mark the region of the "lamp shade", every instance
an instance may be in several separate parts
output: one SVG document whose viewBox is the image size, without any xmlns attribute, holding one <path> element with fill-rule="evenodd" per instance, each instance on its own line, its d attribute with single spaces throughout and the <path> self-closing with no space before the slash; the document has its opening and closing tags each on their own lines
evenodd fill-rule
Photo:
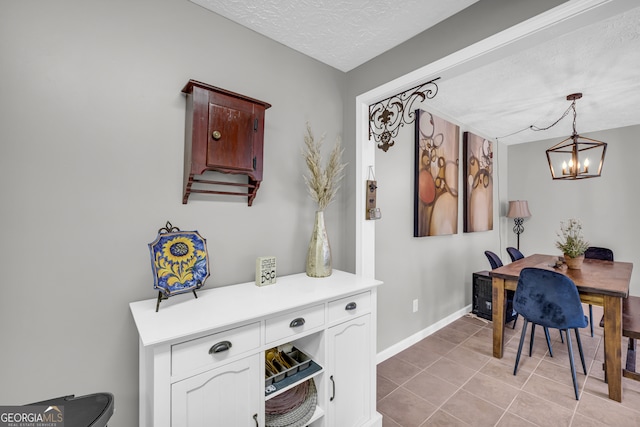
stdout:
<svg viewBox="0 0 640 427">
<path fill-rule="evenodd" d="M 509 201 L 509 207 L 507 215 L 508 218 L 525 218 L 532 217 L 528 207 L 528 202 L 523 200 L 517 200 L 515 201 Z"/>
</svg>

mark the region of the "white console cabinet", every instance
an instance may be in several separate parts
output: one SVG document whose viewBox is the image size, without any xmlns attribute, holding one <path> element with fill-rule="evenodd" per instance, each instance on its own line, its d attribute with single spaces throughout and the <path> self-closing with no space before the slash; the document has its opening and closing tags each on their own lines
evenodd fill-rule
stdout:
<svg viewBox="0 0 640 427">
<path fill-rule="evenodd" d="M 197 300 L 192 294 L 177 295 L 161 303 L 159 311 L 155 313 L 156 299 L 134 302 L 130 306 L 139 334 L 140 386 L 140 426 L 155 427 L 265 427 L 265 401 L 312 377 L 317 390 L 317 407 L 309 423 L 310 427 L 382 427 L 382 416 L 376 412 L 376 370 L 375 366 L 376 340 L 376 300 L 378 281 L 335 270 L 328 278 L 309 278 L 305 273 L 276 278 L 278 283 L 258 288 L 253 282 L 199 291 Z M 290 342 L 310 357 L 321 368 L 265 397 L 265 350 Z"/>
</svg>

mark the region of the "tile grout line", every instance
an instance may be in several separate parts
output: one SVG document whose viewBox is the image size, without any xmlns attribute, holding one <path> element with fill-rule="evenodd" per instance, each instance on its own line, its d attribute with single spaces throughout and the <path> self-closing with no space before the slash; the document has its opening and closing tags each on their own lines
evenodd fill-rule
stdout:
<svg viewBox="0 0 640 427">
<path fill-rule="evenodd" d="M 449 339 L 434 334 L 430 335 L 443 342 L 453 345 L 445 354 L 436 353 L 438 357 L 423 368 L 405 359 L 398 357 L 399 361 L 417 369 L 416 373 L 400 384 L 385 375 L 379 375 L 395 386 L 391 392 L 380 398 L 378 402 L 385 399 L 400 388 L 423 401 L 432 405 L 431 401 L 420 396 L 404 386 L 425 372 L 435 364 L 444 360 L 458 365 L 467 366 L 451 357 L 454 353 L 461 350 L 473 352 L 486 356 L 485 351 L 478 351 L 478 347 L 474 341 L 475 348 L 463 345 L 468 342 L 474 337 L 482 338 L 491 329 L 490 323 L 481 319 L 465 320 L 466 323 L 479 327 L 472 332 L 467 332 L 463 328 L 451 327 L 455 334 L 449 335 Z M 459 386 L 440 376 L 430 372 L 427 373 L 455 387 L 451 395 L 439 405 L 435 409 L 419 426 L 425 426 L 440 411 L 458 422 L 468 425 L 467 423 L 444 409 L 445 405 L 461 390 L 497 408 L 502 411 L 495 425 L 503 421 L 506 415 L 513 406 L 515 401 L 515 396 L 505 409 L 463 388 L 474 378 L 477 378 L 482 369 L 486 367 L 492 360 L 490 356 L 486 361 L 472 371 L 471 376 L 465 379 Z M 588 350 L 593 355 L 589 356 L 587 373 L 584 377 L 583 383 L 579 390 L 581 397 L 588 395 L 606 401 L 598 394 L 594 395 L 587 390 L 587 381 L 594 378 L 593 373 L 596 368 L 597 364 L 602 362 L 597 360 L 599 350 L 602 345 L 602 336 L 598 334 L 593 337 L 597 340 L 594 346 L 593 341 L 589 341 Z M 566 384 L 536 372 L 541 368 L 543 360 L 557 367 L 563 366 L 548 357 L 549 351 L 545 350 L 543 355 L 538 360 L 522 385 L 517 390 L 537 397 L 545 401 L 555 403 L 539 395 L 523 390 L 531 381 L 534 374 L 543 381 L 561 385 L 566 388 Z M 573 408 L 569 420 L 569 425 L 574 425 L 578 412 L 581 400 Z M 533 424 L 533 422 L 516 414 L 509 414 Z M 519 337 L 517 333 L 507 339 L 505 345 L 513 339 Z M 561 408 L 568 409 L 571 407 L 561 405 L 555 404 Z M 581 363 L 578 359 L 577 367 L 580 372 Z M 624 407 L 634 412 L 639 412 L 634 408 Z M 390 420 L 399 425 L 401 424 L 389 416 Z M 511 383 L 498 379 L 500 381 L 513 387 Z M 481 320 L 484 325 L 478 325 L 476 320 Z M 559 341 L 555 339 L 554 344 L 558 345 Z M 459 341 L 460 336 L 466 337 Z M 587 417 L 594 420 L 598 421 L 591 417 Z M 576 356 L 574 353 L 574 361 Z"/>
<path fill-rule="evenodd" d="M 471 393 L 462 388 L 467 384 L 489 363 L 491 359 L 487 359 L 479 368 L 474 371 L 474 374 L 465 381 L 444 401 L 436 409 L 421 425 L 421 427 L 425 423 L 439 411 L 441 411 L 452 417 L 466 425 L 470 425 L 469 424 L 460 419 L 443 408 L 445 404 L 459 392 L 462 391 L 471 394 L 480 399 L 502 410 L 503 409 L 491 402 L 481 397 Z M 448 354 L 459 348 L 462 348 L 462 344 L 469 340 L 484 329 L 484 326 L 472 334 L 449 351 Z M 447 380 L 437 376 L 436 377 L 450 384 L 455 385 Z M 459 363 L 450 359 L 449 360 L 454 363 L 459 364 Z M 504 415 L 504 411 L 500 418 L 501 419 Z M 438 360 L 443 359 L 444 355 Z M 468 351 L 474 351 L 473 349 Z"/>
<path fill-rule="evenodd" d="M 443 355 L 439 355 L 440 357 L 432 362 L 426 368 L 421 368 L 399 357 L 399 360 L 412 365 L 421 369 L 418 373 L 402 384 L 398 388 L 402 387 L 406 391 L 412 394 L 430 404 L 434 404 L 433 403 L 416 394 L 411 390 L 404 387 L 405 384 L 422 373 L 439 361 L 446 357 L 447 354 L 451 353 L 455 350 L 461 348 L 462 344 L 474 336 L 484 328 L 483 326 L 472 334 L 459 343 L 455 343 L 445 339 L 436 337 L 437 338 L 448 342 L 455 345 L 453 348 Z M 451 414 L 442 408 L 454 395 L 460 391 L 465 384 L 478 373 L 480 369 L 486 365 L 489 361 L 488 359 L 479 369 L 474 372 L 474 374 L 461 385 L 457 386 L 446 379 L 429 373 L 427 373 L 454 386 L 458 387 L 442 404 L 438 405 L 431 415 L 430 415 L 419 425 L 423 425 L 440 410 L 466 425 L 470 425 Z M 396 424 L 400 423 L 390 417 Z M 447 359 L 454 363 L 459 364 L 459 363 L 449 359 Z M 429 336 L 434 336 L 433 334 Z"/>
</svg>

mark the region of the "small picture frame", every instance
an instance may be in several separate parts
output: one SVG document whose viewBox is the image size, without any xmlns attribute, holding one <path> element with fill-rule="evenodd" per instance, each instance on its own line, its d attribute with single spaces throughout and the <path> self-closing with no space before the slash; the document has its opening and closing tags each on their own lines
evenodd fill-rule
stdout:
<svg viewBox="0 0 640 427">
<path fill-rule="evenodd" d="M 258 257 L 256 260 L 256 271 L 255 282 L 256 286 L 263 286 L 277 283 L 276 282 L 276 257 L 272 256 L 266 257 Z"/>
</svg>

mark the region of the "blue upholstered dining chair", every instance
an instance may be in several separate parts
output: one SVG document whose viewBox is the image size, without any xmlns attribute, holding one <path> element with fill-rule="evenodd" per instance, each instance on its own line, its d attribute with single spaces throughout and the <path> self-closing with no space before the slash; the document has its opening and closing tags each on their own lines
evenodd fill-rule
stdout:
<svg viewBox="0 0 640 427">
<path fill-rule="evenodd" d="M 610 261 L 614 261 L 614 255 L 612 250 L 607 248 L 599 247 L 588 247 L 584 255 L 586 259 L 596 259 Z M 589 303 L 589 319 L 591 336 L 594 337 L 593 314 L 593 306 Z"/>
<path fill-rule="evenodd" d="M 513 247 L 507 247 L 506 250 L 510 257 L 512 261 L 513 262 L 520 259 L 524 258 L 524 256 L 522 252 L 521 252 L 517 249 Z"/>
<path fill-rule="evenodd" d="M 528 324 L 533 323 L 531 332 L 530 349 L 533 345 L 535 324 L 548 328 L 558 329 L 565 332 L 573 382 L 576 400 L 579 400 L 578 388 L 573 355 L 573 349 L 569 329 L 574 330 L 583 369 L 586 376 L 586 367 L 578 328 L 585 328 L 588 323 L 587 318 L 584 314 L 578 291 L 573 281 L 565 275 L 552 271 L 536 268 L 523 268 L 520 273 L 517 287 L 514 298 L 514 309 L 523 317 L 524 322 L 514 368 L 514 375 L 516 375 Z"/>
<path fill-rule="evenodd" d="M 492 268 L 491 270 L 504 266 L 499 256 L 491 251 L 485 251 L 485 254 L 489 261 Z M 544 331 L 550 355 L 553 357 L 553 353 L 548 328 L 544 327 Z M 513 306 L 514 291 L 507 290 L 507 305 Z M 514 309 L 514 316 L 512 329 L 515 329 L 516 324 L 518 317 L 518 312 Z M 530 346 L 530 357 L 532 350 L 532 346 Z M 560 334 L 561 338 L 562 340 L 562 334 Z"/>
<path fill-rule="evenodd" d="M 488 250 L 484 252 L 490 264 L 492 270 L 496 269 L 503 266 L 503 264 L 499 256 L 493 252 Z"/>
<path fill-rule="evenodd" d="M 597 259 L 610 261 L 614 261 L 614 255 L 612 250 L 607 248 L 597 247 L 588 247 L 585 253 L 585 258 L 592 259 Z"/>
</svg>

